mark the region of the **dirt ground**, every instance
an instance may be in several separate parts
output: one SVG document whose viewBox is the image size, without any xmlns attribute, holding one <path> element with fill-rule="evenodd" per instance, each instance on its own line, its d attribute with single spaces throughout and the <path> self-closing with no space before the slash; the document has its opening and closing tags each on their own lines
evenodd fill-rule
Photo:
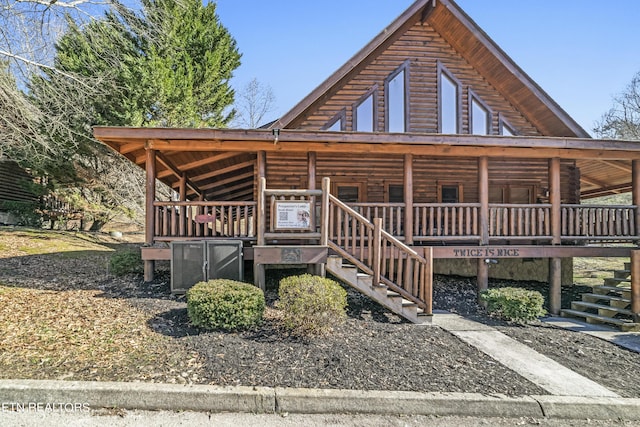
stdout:
<svg viewBox="0 0 640 427">
<path fill-rule="evenodd" d="M 154 282 L 144 284 L 139 274 L 116 278 L 108 273 L 107 263 L 114 250 L 121 250 L 128 243 L 107 236 L 66 233 L 50 234 L 17 229 L 0 229 L 0 378 L 19 378 L 130 381 L 232 385 L 496 393 L 511 395 L 542 394 L 546 392 L 437 326 L 415 326 L 402 320 L 356 292 L 348 291 L 348 320 L 329 336 L 305 339 L 290 336 L 280 326 L 278 311 L 274 306 L 277 282 L 283 271 L 271 271 L 267 296 L 268 306 L 263 324 L 249 331 L 233 333 L 200 331 L 189 324 L 184 297 L 170 295 L 168 273 L 161 273 Z M 503 332 L 625 397 L 640 397 L 640 386 L 636 373 L 640 371 L 640 355 L 596 338 L 547 326 L 541 323 L 527 326 L 511 325 L 488 318 L 476 303 L 475 285 L 470 278 L 435 277 L 434 308 L 453 311 L 493 325 Z M 546 292 L 546 284 L 526 283 L 528 287 Z M 566 289 L 565 298 L 571 298 L 571 289 Z M 490 285 L 501 286 L 510 283 L 502 281 Z"/>
</svg>

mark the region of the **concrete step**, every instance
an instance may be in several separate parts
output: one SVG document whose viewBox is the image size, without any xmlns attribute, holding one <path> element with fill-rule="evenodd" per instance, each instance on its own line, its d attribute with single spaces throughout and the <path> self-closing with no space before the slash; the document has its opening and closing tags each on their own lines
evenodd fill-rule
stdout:
<svg viewBox="0 0 640 427">
<path fill-rule="evenodd" d="M 570 309 L 563 309 L 560 314 L 564 317 L 572 317 L 585 319 L 586 323 L 601 324 L 606 324 L 615 326 L 619 328 L 623 331 L 635 331 L 640 330 L 640 324 L 631 321 L 626 319 L 620 319 L 607 317 L 596 314 Z"/>
<path fill-rule="evenodd" d="M 607 305 L 583 301 L 573 301 L 571 304 L 571 309 L 576 310 L 580 310 L 585 311 L 589 309 L 597 310 L 599 315 L 609 317 L 613 317 L 617 315 L 622 315 L 631 317 L 633 314 L 630 310 L 623 308 L 614 307 Z"/>
</svg>

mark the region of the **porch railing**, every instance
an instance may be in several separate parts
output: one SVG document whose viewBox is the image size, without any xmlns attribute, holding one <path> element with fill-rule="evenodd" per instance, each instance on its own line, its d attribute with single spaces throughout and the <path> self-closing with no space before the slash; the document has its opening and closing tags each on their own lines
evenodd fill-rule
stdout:
<svg viewBox="0 0 640 427">
<path fill-rule="evenodd" d="M 424 309 L 426 314 L 432 314 L 432 284 L 430 264 L 427 260 L 393 236 L 382 229 L 382 218 L 377 218 L 372 222 L 352 208 L 333 196 L 329 194 L 328 207 L 327 243 L 329 247 L 356 265 L 359 269 L 373 276 L 373 283 L 384 283 L 392 290 L 399 293 L 405 298 L 416 303 L 420 307 Z"/>
<path fill-rule="evenodd" d="M 474 240 L 479 238 L 479 214 L 480 204 L 476 203 L 416 203 L 414 206 L 414 241 L 420 241 L 458 239 L 462 238 Z"/>
<path fill-rule="evenodd" d="M 551 223 L 550 218 L 551 208 L 551 204 L 489 204 L 489 238 L 510 239 L 525 239 L 529 240 L 544 239 L 551 239 Z"/>
<path fill-rule="evenodd" d="M 170 240 L 178 238 L 235 238 L 251 240 L 256 238 L 256 202 L 228 202 L 216 201 L 164 202 L 156 201 L 154 205 L 155 225 L 154 234 L 156 240 Z M 638 226 L 636 219 L 636 206 L 619 206 L 563 204 L 561 208 L 561 240 L 566 241 L 627 241 L 638 240 Z M 413 208 L 413 242 L 471 241 L 480 239 L 480 203 L 414 203 Z M 547 241 L 552 239 L 551 218 L 552 204 L 489 204 L 488 221 L 489 238 L 493 240 L 516 241 L 520 240 Z M 372 223 L 374 218 L 382 218 L 382 228 L 400 240 L 405 239 L 405 203 L 353 203 L 348 206 Z M 350 228 L 349 241 L 358 247 L 363 234 L 358 230 Z M 335 218 L 345 226 L 352 218 Z"/>
<path fill-rule="evenodd" d="M 565 204 L 561 206 L 562 228 L 562 238 L 568 240 L 638 240 L 637 225 L 635 220 L 636 206 L 617 206 L 575 205 Z"/>
<path fill-rule="evenodd" d="M 373 222 L 374 218 L 381 218 L 382 222 L 382 228 L 388 231 L 397 237 L 404 237 L 404 217 L 405 203 L 348 203 L 349 206 L 361 215 L 371 222 Z"/>
<path fill-rule="evenodd" d="M 241 239 L 251 239 L 255 237 L 256 231 L 256 202 L 229 202 L 211 201 L 167 202 L 155 201 L 154 205 L 155 225 L 154 235 L 156 240 L 171 240 L 176 238 L 231 237 Z"/>
</svg>

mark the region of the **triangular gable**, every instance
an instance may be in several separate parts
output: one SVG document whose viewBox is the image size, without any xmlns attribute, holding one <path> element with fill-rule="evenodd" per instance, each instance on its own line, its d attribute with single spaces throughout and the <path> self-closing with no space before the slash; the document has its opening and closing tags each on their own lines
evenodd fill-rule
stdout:
<svg viewBox="0 0 640 427">
<path fill-rule="evenodd" d="M 507 55 L 464 11 L 451 0 L 418 0 L 362 49 L 292 109 L 269 126 L 269 128 L 295 128 L 298 121 L 315 108 L 321 105 L 330 93 L 359 72 L 363 65 L 372 61 L 388 46 L 400 37 L 418 22 L 425 23 L 435 30 L 448 43 L 510 103 L 534 126 L 541 135 L 588 138 L 589 134 L 578 124 Z"/>
</svg>

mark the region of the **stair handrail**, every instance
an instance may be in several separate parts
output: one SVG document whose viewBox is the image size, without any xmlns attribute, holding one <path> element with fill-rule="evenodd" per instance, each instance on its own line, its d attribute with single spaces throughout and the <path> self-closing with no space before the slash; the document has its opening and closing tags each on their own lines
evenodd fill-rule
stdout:
<svg viewBox="0 0 640 427">
<path fill-rule="evenodd" d="M 325 209 L 323 220 L 323 240 L 335 251 L 346 258 L 363 271 L 373 276 L 373 283 L 383 283 L 393 291 L 399 293 L 402 297 L 415 303 L 424 310 L 427 315 L 432 315 L 432 286 L 430 264 L 424 257 L 386 231 L 381 228 L 382 220 L 377 217 L 373 223 L 333 195 L 327 192 L 323 202 Z M 356 221 L 374 234 L 372 245 L 369 249 L 372 253 L 370 265 L 359 259 L 357 255 L 348 251 L 329 237 L 328 216 L 331 203 L 353 217 Z M 413 273 L 412 292 L 404 288 L 393 280 L 385 276 L 386 269 L 382 262 L 384 255 L 382 244 L 383 240 L 397 249 L 400 257 L 405 256 L 420 265 L 420 269 L 414 269 Z M 323 182 L 323 189 L 328 187 L 328 183 Z"/>
</svg>

